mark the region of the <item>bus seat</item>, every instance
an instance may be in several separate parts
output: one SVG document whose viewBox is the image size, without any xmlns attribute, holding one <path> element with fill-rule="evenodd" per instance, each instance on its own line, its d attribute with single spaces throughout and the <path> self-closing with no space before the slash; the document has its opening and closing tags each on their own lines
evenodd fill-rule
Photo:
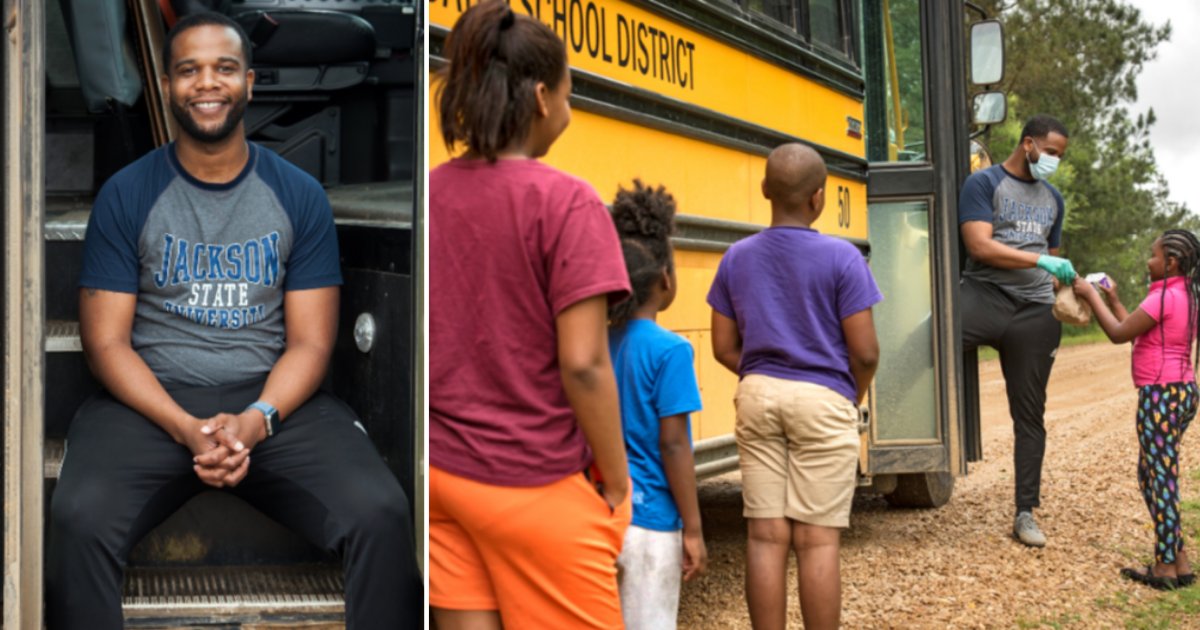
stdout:
<svg viewBox="0 0 1200 630">
<path fill-rule="evenodd" d="M 340 90 L 362 83 L 367 77 L 370 63 L 376 52 L 375 30 L 366 20 L 353 14 L 329 11 L 305 10 L 251 11 L 234 16 L 248 34 L 254 46 L 253 67 L 256 73 L 255 92 L 300 92 Z"/>
<path fill-rule="evenodd" d="M 255 64 L 308 65 L 369 61 L 375 54 L 375 31 L 366 20 L 353 14 L 329 11 L 307 10 L 284 11 L 254 11 L 238 14 L 236 18 L 250 36 L 254 46 Z"/>
<path fill-rule="evenodd" d="M 232 0 L 160 0 L 159 4 L 162 9 L 168 28 L 173 27 L 178 18 L 193 13 L 209 11 L 228 15 L 232 7 Z"/>
<path fill-rule="evenodd" d="M 110 113 L 133 106 L 140 98 L 143 87 L 135 60 L 126 40 L 126 8 L 124 2 L 96 2 L 92 0 L 59 0 L 73 50 L 81 89 L 88 111 L 92 113 Z"/>
</svg>

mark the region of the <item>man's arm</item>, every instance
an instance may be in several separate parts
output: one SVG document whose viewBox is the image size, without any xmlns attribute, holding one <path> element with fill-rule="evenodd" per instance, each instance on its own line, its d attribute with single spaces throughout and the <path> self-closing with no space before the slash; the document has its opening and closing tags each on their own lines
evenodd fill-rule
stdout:
<svg viewBox="0 0 1200 630">
<path fill-rule="evenodd" d="M 872 311 L 869 307 L 842 320 L 842 327 L 847 345 L 851 372 L 857 384 L 857 403 L 861 405 L 864 401 L 877 368 L 879 359 L 879 347 L 873 321 Z"/>
<path fill-rule="evenodd" d="M 80 329 L 81 341 L 89 367 L 98 380 L 116 399 L 156 424 L 195 455 L 210 454 L 214 464 L 208 468 L 197 468 L 197 474 L 205 483 L 219 487 L 223 485 L 223 477 L 242 466 L 246 455 L 239 453 L 230 457 L 230 452 L 200 432 L 202 424 L 174 401 L 142 358 L 132 349 L 131 336 L 137 299 L 135 294 L 85 288 L 80 291 Z"/>
<path fill-rule="evenodd" d="M 742 347 L 742 342 L 736 321 L 713 309 L 712 316 L 712 340 L 714 357 L 722 365 L 737 375 Z"/>
<path fill-rule="evenodd" d="M 82 344 L 89 367 L 101 384 L 117 399 L 159 426 L 181 444 L 185 443 L 186 423 L 196 420 L 171 398 L 145 362 L 132 348 L 131 336 L 137 297 L 133 294 L 86 288 L 80 291 L 80 332 Z"/>
<path fill-rule="evenodd" d="M 960 226 L 960 231 L 967 250 L 972 258 L 991 267 L 1006 269 L 1024 269 L 1036 267 L 1039 254 L 1020 250 L 999 242 L 993 239 L 993 225 L 985 221 L 967 221 Z"/>
<path fill-rule="evenodd" d="M 1061 283 L 1070 283 L 1076 278 L 1076 273 L 1070 261 L 1057 256 L 1058 248 L 1048 249 L 1048 255 L 1042 255 L 1017 249 L 994 240 L 992 224 L 986 221 L 971 221 L 961 223 L 960 232 L 964 245 L 973 259 L 992 267 L 1003 269 L 1023 269 L 1039 267 L 1050 273 Z"/>
<path fill-rule="evenodd" d="M 615 376 L 609 353 L 607 333 L 607 295 L 598 295 L 578 302 L 562 310 L 556 317 L 557 352 L 562 382 L 568 402 L 591 449 L 604 484 L 603 491 L 605 500 L 614 508 L 624 501 L 629 489 L 629 473 L 622 431 Z"/>
<path fill-rule="evenodd" d="M 282 420 L 297 409 L 315 393 L 324 378 L 335 343 L 338 318 L 339 287 L 332 286 L 307 290 L 286 292 L 283 300 L 286 341 L 285 351 L 272 369 L 260 397 L 278 410 Z M 254 411 L 261 418 L 262 413 Z"/>
<path fill-rule="evenodd" d="M 268 403 L 277 410 L 286 430 L 285 419 L 315 393 L 324 377 L 336 338 L 339 288 L 332 286 L 305 290 L 286 291 L 283 300 L 286 346 L 285 350 L 271 370 L 259 399 Z M 207 422 L 208 430 L 229 448 L 237 450 L 237 442 L 252 448 L 267 437 L 263 413 L 255 409 L 248 409 L 236 414 L 219 414 Z"/>
</svg>

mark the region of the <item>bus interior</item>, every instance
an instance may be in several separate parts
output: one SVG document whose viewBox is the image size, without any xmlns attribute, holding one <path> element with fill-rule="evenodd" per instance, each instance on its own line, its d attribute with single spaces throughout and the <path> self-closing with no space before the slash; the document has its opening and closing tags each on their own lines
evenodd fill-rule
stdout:
<svg viewBox="0 0 1200 630">
<path fill-rule="evenodd" d="M 252 40 L 256 86 L 245 116 L 247 138 L 279 153 L 323 184 L 335 211 L 343 277 L 336 348 L 324 385 L 353 408 L 406 494 L 416 523 L 423 519 L 422 438 L 416 421 L 420 284 L 417 270 L 422 132 L 419 116 L 421 75 L 420 8 L 411 0 L 141 0 L 120 1 L 58 0 L 20 8 L 17 23 L 30 46 L 43 51 L 24 60 L 26 72 L 41 76 L 28 90 L 42 89 L 41 128 L 1 137 L 9 148 L 22 141 L 21 155 L 44 165 L 42 188 L 28 186 L 42 203 L 23 208 L 26 220 L 40 219 L 45 263 L 25 267 L 18 286 L 6 275 L 7 305 L 15 304 L 13 292 L 40 293 L 44 304 L 42 380 L 7 396 L 23 396 L 23 453 L 11 449 L 16 427 L 6 427 L 6 523 L 17 516 L 12 494 L 41 506 L 41 515 L 22 514 L 22 538 L 6 537 L 6 561 L 18 555 L 12 547 L 39 538 L 33 530 L 43 526 L 65 450 L 64 439 L 76 408 L 98 389 L 81 351 L 78 321 L 78 283 L 88 213 L 99 187 L 118 170 L 175 136 L 174 123 L 156 78 L 162 71 L 161 49 L 167 29 L 180 18 L 195 11 L 219 11 L 240 22 Z M 343 613 L 341 564 L 230 494 L 210 491 L 197 496 L 133 548 L 126 578 L 124 608 L 128 627 L 265 624 L 288 628 L 303 623 L 340 623 Z M 40 561 L 26 553 L 5 595 L 5 620 L 30 620 L 40 605 Z M 4 107 L 13 116 L 21 97 L 9 89 Z M 7 352 L 6 373 L 28 368 Z M 17 421 L 11 399 L 6 402 L 6 426 Z M 40 479 L 27 478 L 34 460 L 42 461 Z M 11 82 L 15 59 L 5 64 Z M 40 323 L 25 322 L 25 335 Z M 6 222 L 17 209 L 6 205 Z"/>
</svg>

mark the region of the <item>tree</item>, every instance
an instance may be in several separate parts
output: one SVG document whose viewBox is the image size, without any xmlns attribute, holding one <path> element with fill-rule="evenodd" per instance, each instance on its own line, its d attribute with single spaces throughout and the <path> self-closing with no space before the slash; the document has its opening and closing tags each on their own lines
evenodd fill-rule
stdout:
<svg viewBox="0 0 1200 630">
<path fill-rule="evenodd" d="M 1155 58 L 1157 46 L 1171 37 L 1171 24 L 1155 26 L 1146 22 L 1138 9 L 1121 0 L 1020 0 L 1003 4 L 998 0 L 983 0 L 983 4 L 1003 21 L 1006 35 L 1006 72 L 1002 87 L 1010 96 L 1010 121 L 989 131 L 986 141 L 998 157 L 1005 155 L 1017 143 L 1022 121 L 1037 113 L 1048 113 L 1063 121 L 1071 132 L 1070 143 L 1058 175 L 1051 180 L 1064 194 L 1068 210 L 1064 232 L 1065 250 L 1080 272 L 1106 271 L 1116 279 L 1127 299 L 1144 290 L 1149 243 L 1166 228 L 1184 226 L 1195 229 L 1199 223 L 1184 204 L 1171 201 L 1166 181 L 1159 172 L 1148 132 L 1156 122 L 1153 110 L 1133 116 L 1128 107 L 1137 99 L 1136 78 L 1145 64 Z"/>
</svg>

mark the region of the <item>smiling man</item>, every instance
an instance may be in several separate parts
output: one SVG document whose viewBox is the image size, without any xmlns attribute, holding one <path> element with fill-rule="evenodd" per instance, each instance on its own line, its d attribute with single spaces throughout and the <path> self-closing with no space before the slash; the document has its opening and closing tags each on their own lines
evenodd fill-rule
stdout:
<svg viewBox="0 0 1200 630">
<path fill-rule="evenodd" d="M 49 628 L 122 628 L 122 574 L 132 547 L 150 530 L 205 487 L 226 488 L 322 548 L 343 557 L 348 628 L 401 628 L 419 622 L 422 601 L 406 497 L 348 407 L 319 389 L 335 342 L 340 269 L 332 211 L 319 183 L 275 154 L 245 140 L 242 118 L 254 84 L 249 41 L 236 22 L 215 13 L 184 17 L 166 37 L 163 88 L 181 132 L 176 142 L 149 153 L 114 176 L 99 192 L 87 229 L 80 297 L 81 338 L 91 369 L 105 390 L 82 405 L 68 431 L 68 455 L 52 500 L 46 613 Z"/>
</svg>

